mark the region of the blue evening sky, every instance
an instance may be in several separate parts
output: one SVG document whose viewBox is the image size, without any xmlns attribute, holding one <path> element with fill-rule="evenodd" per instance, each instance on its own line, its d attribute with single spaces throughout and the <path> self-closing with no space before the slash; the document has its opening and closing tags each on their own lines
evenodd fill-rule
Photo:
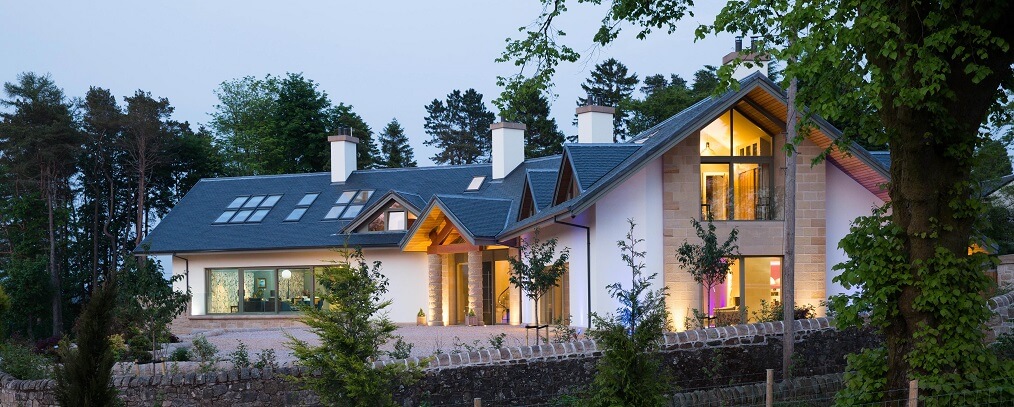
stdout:
<svg viewBox="0 0 1014 407">
<path fill-rule="evenodd" d="M 244 76 L 300 72 L 320 85 L 333 101 L 350 104 L 377 133 L 395 116 L 405 126 L 420 165 L 428 165 L 435 150 L 423 145 L 425 105 L 455 89 L 475 88 L 484 95 L 490 110 L 496 112 L 490 101 L 499 95 L 495 77 L 516 72 L 515 66 L 496 63 L 508 36 L 518 37 L 517 27 L 530 24 L 542 8 L 537 0 L 355 1 L 95 1 L 1 1 L 0 7 L 0 81 L 13 81 L 21 71 L 48 72 L 69 97 L 83 96 L 90 85 L 108 88 L 120 99 L 138 89 L 148 90 L 155 96 L 168 98 L 175 109 L 174 118 L 195 124 L 207 123 L 217 101 L 213 91 L 223 81 Z M 674 34 L 657 33 L 642 41 L 634 38 L 632 29 L 607 48 L 594 48 L 591 39 L 606 8 L 574 2 L 558 26 L 569 33 L 563 40 L 583 54 L 582 62 L 561 67 L 555 79 L 557 97 L 553 102 L 553 115 L 566 135 L 577 133 L 571 121 L 581 85 L 596 62 L 614 56 L 642 78 L 655 73 L 677 73 L 688 79 L 704 64 L 719 65 L 721 56 L 733 50 L 731 35 L 694 42 L 693 31 L 700 22 L 709 22 L 721 2 L 708 2 Z"/>
</svg>

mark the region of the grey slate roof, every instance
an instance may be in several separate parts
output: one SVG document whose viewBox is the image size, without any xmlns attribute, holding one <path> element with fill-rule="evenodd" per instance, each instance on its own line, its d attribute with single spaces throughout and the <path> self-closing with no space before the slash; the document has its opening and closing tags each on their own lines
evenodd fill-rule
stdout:
<svg viewBox="0 0 1014 407">
<path fill-rule="evenodd" d="M 869 151 L 869 154 L 881 164 L 885 168 L 890 168 L 890 151 Z"/>
<path fill-rule="evenodd" d="M 993 181 L 987 183 L 986 187 L 984 189 L 984 196 L 990 195 L 1002 188 L 1013 183 L 1014 183 L 1014 174 L 1010 174 Z"/>
<path fill-rule="evenodd" d="M 554 192 L 557 181 L 558 174 L 558 170 L 539 169 L 537 170 L 529 170 L 528 175 L 533 195 L 533 200 L 537 210 L 541 210 L 549 206 L 552 202 Z"/>
<path fill-rule="evenodd" d="M 589 188 L 639 149 L 642 145 L 629 143 L 615 144 L 568 144 L 564 147 L 569 157 L 581 190 L 585 190 Z"/>
</svg>

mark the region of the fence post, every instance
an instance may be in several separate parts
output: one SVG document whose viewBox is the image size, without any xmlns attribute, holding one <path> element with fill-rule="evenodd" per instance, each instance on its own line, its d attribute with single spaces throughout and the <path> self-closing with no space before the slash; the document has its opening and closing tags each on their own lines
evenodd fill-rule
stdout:
<svg viewBox="0 0 1014 407">
<path fill-rule="evenodd" d="M 911 380 L 909 383 L 908 401 L 907 404 L 908 407 L 917 407 L 918 403 L 918 380 Z"/>
<path fill-rule="evenodd" d="M 476 407 L 482 407 L 482 402 L 481 398 L 474 398 L 473 402 L 473 406 Z"/>
<path fill-rule="evenodd" d="M 773 407 L 773 391 L 774 373 L 774 369 L 766 369 L 766 388 L 765 407 Z"/>
</svg>

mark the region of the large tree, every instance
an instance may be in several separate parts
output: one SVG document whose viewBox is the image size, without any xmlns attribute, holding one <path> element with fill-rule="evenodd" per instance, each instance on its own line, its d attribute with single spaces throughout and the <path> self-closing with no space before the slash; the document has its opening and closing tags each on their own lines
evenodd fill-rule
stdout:
<svg viewBox="0 0 1014 407">
<path fill-rule="evenodd" d="M 435 163 L 456 165 L 488 162 L 491 145 L 490 126 L 496 119 L 483 102 L 483 95 L 471 88 L 463 92 L 455 90 L 448 94 L 444 101 L 436 99 L 426 106 L 425 130 L 430 137 L 424 144 L 437 147 L 442 150 L 431 158 Z"/>
<path fill-rule="evenodd" d="M 613 117 L 614 127 L 614 141 L 626 140 L 629 134 L 625 125 L 626 115 L 625 105 L 632 95 L 639 81 L 635 73 L 628 73 L 628 69 L 624 64 L 613 58 L 609 58 L 597 64 L 581 87 L 585 92 L 587 96 L 579 98 L 577 102 L 577 106 L 594 105 L 607 106 L 617 108 Z"/>
<path fill-rule="evenodd" d="M 80 136 L 71 112 L 71 106 L 66 99 L 62 90 L 58 88 L 48 75 L 40 75 L 30 72 L 19 75 L 16 82 L 3 84 L 6 97 L 1 103 L 13 110 L 0 115 L 3 119 L 0 134 L 0 158 L 17 187 L 36 192 L 46 210 L 46 222 L 48 253 L 47 268 L 49 275 L 52 316 L 52 332 L 55 337 L 63 332 L 61 266 L 58 252 L 66 221 L 63 209 L 70 198 L 70 177 L 74 173 L 75 161 L 80 144 Z M 20 194 L 23 198 L 32 195 Z"/>
<path fill-rule="evenodd" d="M 395 117 L 388 123 L 380 134 L 378 139 L 380 146 L 380 159 L 378 163 L 380 167 L 389 168 L 416 167 L 417 164 L 414 158 L 414 153 L 408 138 L 405 134 L 404 129 Z"/>
<path fill-rule="evenodd" d="M 845 266 L 846 280 L 860 285 L 863 291 L 850 299 L 853 306 L 844 310 L 840 322 L 860 323 L 859 309 L 873 309 L 869 323 L 885 335 L 885 347 L 853 358 L 851 383 L 869 383 L 875 391 L 905 388 L 910 378 L 917 378 L 930 389 L 946 387 L 953 390 L 981 386 L 986 378 L 1003 377 L 1008 386 L 1012 375 L 1000 372 L 980 345 L 983 323 L 991 316 L 981 293 L 988 284 L 981 271 L 981 256 L 968 255 L 973 219 L 978 213 L 971 180 L 974 148 L 988 113 L 1012 83 L 1014 27 L 1007 21 L 1014 5 L 1006 2 L 825 0 L 803 4 L 784 0 L 771 2 L 745 1 L 729 2 L 713 24 L 698 32 L 795 33 L 792 37 L 769 35 L 754 51 L 771 54 L 778 60 L 789 61 L 783 75 L 800 83 L 797 103 L 833 121 L 855 113 L 858 102 L 870 101 L 878 114 L 859 119 L 877 121 L 876 125 L 856 127 L 860 130 L 881 128 L 883 132 L 858 135 L 874 142 L 887 142 L 891 148 L 891 213 L 865 221 L 855 232 L 881 231 L 848 241 L 855 256 L 870 255 L 869 249 L 881 249 L 878 263 L 852 262 Z M 680 0 L 646 3 L 629 0 L 614 0 L 595 39 L 603 44 L 615 39 L 624 23 L 633 23 L 641 38 L 659 29 L 672 33 L 693 2 Z M 560 31 L 550 21 L 560 14 L 564 0 L 546 0 L 540 26 L 544 36 L 558 36 Z M 501 59 L 530 59 L 553 54 L 526 47 L 515 41 Z M 723 65 L 719 74 L 727 79 L 733 68 Z M 782 26 L 773 29 L 763 24 L 774 21 Z M 877 227 L 868 227 L 871 222 L 883 222 Z M 838 147 L 854 138 L 845 137 Z"/>
<path fill-rule="evenodd" d="M 358 114 L 352 111 L 352 106 L 340 103 L 329 111 L 331 117 L 332 127 L 331 133 L 335 133 L 338 128 L 344 128 L 351 129 L 351 134 L 359 140 L 357 146 L 357 165 L 358 169 L 371 169 L 380 167 L 381 154 L 373 138 L 373 131 Z"/>
<path fill-rule="evenodd" d="M 629 114 L 626 123 L 627 129 L 631 135 L 635 135 L 658 124 L 704 98 L 711 95 L 719 83 L 714 73 L 716 68 L 712 66 L 706 66 L 696 72 L 692 86 L 688 86 L 687 81 L 675 74 L 671 74 L 668 80 L 664 75 L 658 74 L 646 77 L 641 88 L 643 99 L 629 99 L 625 104 L 625 111 Z"/>
<path fill-rule="evenodd" d="M 124 119 L 125 136 L 121 140 L 122 147 L 127 156 L 127 165 L 130 170 L 130 176 L 135 180 L 134 201 L 135 205 L 134 236 L 134 246 L 139 245 L 145 235 L 148 222 L 148 205 L 147 200 L 151 192 L 151 181 L 158 168 L 172 163 L 168 153 L 172 135 L 169 122 L 174 109 L 166 98 L 153 98 L 149 92 L 139 90 L 132 96 L 124 98 L 127 110 Z"/>
<path fill-rule="evenodd" d="M 263 79 L 248 76 L 223 82 L 215 91 L 219 101 L 211 115 L 210 126 L 223 148 L 228 172 L 237 175 L 252 175 L 270 173 L 264 168 L 272 164 L 269 159 L 269 148 L 268 141 L 274 138 L 273 118 L 277 108 L 280 79 L 274 76 L 268 75 Z"/>
<path fill-rule="evenodd" d="M 501 108 L 501 115 L 505 121 L 522 123 L 526 125 L 525 138 L 525 156 L 529 158 L 540 157 L 562 153 L 563 144 L 565 137 L 558 127 L 555 119 L 550 117 L 550 104 L 548 98 L 535 86 L 525 86 L 521 91 L 511 94 L 509 99 L 504 99 Z"/>
</svg>

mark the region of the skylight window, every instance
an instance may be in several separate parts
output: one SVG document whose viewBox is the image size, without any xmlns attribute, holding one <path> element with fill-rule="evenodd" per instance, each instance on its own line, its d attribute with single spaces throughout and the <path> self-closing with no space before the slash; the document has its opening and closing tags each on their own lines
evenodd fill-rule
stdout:
<svg viewBox="0 0 1014 407">
<path fill-rule="evenodd" d="M 285 219 L 285 221 L 290 222 L 299 221 L 319 195 L 319 193 L 307 193 L 302 197 L 293 210 Z"/>
<path fill-rule="evenodd" d="M 283 195 L 256 195 L 254 196 L 241 196 L 237 197 L 228 205 L 226 209 L 213 223 L 219 224 L 228 223 L 254 223 L 262 221 L 274 206 L 280 199 Z"/>
<path fill-rule="evenodd" d="M 475 176 L 471 181 L 465 191 L 475 191 L 479 190 L 483 183 L 486 177 L 484 176 Z"/>
<path fill-rule="evenodd" d="M 374 192 L 373 190 L 351 190 L 342 192 L 342 193 L 325 216 L 323 220 L 348 219 L 353 219 L 361 212 L 364 206 Z"/>
</svg>

